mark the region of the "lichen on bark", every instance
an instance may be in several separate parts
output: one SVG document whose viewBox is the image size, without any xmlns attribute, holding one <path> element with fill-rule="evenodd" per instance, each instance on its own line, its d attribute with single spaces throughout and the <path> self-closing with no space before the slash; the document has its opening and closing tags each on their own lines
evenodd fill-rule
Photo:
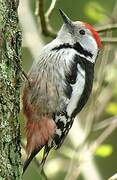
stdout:
<svg viewBox="0 0 117 180">
<path fill-rule="evenodd" d="M 21 179 L 22 169 L 21 163 L 20 132 L 20 128 L 18 120 L 18 114 L 20 109 L 19 106 L 20 95 L 21 73 L 21 32 L 19 28 L 18 15 L 17 4 L 18 0 L 0 0 L 0 180 L 17 180 Z"/>
</svg>

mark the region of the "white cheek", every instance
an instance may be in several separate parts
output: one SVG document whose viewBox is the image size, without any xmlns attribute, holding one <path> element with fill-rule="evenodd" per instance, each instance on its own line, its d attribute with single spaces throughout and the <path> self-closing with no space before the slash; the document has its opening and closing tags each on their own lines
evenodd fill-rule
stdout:
<svg viewBox="0 0 117 180">
<path fill-rule="evenodd" d="M 81 41 L 81 44 L 85 50 L 86 49 L 88 51 L 90 51 L 93 55 L 93 59 L 92 57 L 90 61 L 93 62 L 95 62 L 95 60 L 97 56 L 98 49 L 97 44 L 93 37 L 91 36 L 84 36 Z"/>
</svg>

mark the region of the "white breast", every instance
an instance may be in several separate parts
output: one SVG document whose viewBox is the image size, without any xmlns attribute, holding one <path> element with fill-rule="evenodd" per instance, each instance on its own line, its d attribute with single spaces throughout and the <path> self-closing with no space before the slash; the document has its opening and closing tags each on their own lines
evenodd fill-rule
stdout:
<svg viewBox="0 0 117 180">
<path fill-rule="evenodd" d="M 76 108 L 79 100 L 83 92 L 85 84 L 85 72 L 78 63 L 77 68 L 78 66 L 78 73 L 77 77 L 76 82 L 73 86 L 72 84 L 73 91 L 72 92 L 71 98 L 67 107 L 67 110 L 68 116 L 71 116 L 73 112 Z"/>
</svg>

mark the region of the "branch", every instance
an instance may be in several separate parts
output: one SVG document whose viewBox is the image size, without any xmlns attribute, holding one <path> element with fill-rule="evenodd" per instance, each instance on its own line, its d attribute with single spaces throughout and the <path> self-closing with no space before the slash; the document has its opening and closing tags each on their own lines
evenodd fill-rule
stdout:
<svg viewBox="0 0 117 180">
<path fill-rule="evenodd" d="M 94 153 L 98 146 L 103 143 L 106 138 L 117 128 L 117 121 L 113 121 L 110 126 L 106 128 L 103 132 L 90 146 L 91 153 Z"/>
<path fill-rule="evenodd" d="M 110 125 L 112 124 L 110 123 L 117 123 L 117 116 L 113 116 L 115 117 L 108 118 L 100 122 L 95 124 L 93 128 L 93 131 L 95 131 L 103 129 L 109 126 Z"/>
<path fill-rule="evenodd" d="M 101 40 L 103 43 L 117 43 L 117 38 L 104 37 L 102 37 Z"/>
<path fill-rule="evenodd" d="M 20 0 L 20 4 L 18 8 L 19 14 L 20 23 L 23 33 L 24 40 L 23 42 L 23 46 L 28 48 L 30 51 L 33 58 L 34 59 L 38 58 L 37 57 L 37 52 L 39 52 L 42 48 L 44 44 L 43 40 L 41 36 L 41 34 L 38 30 L 36 25 L 35 20 L 32 13 L 31 12 L 29 4 L 29 0 Z M 32 35 L 33 33 L 33 37 Z M 30 59 L 32 59 L 31 57 Z"/>
<path fill-rule="evenodd" d="M 45 36 L 48 36 L 54 38 L 56 37 L 56 32 L 54 32 L 54 31 L 50 25 L 49 22 L 56 5 L 57 1 L 58 0 L 52 0 L 51 4 L 49 8 L 46 13 L 45 15 L 44 12 L 44 1 L 42 0 L 37 0 L 36 3 L 37 1 L 36 9 L 36 13 L 34 14 L 38 15 L 36 16 L 40 18 L 40 21 L 42 32 Z M 96 28 L 99 33 L 113 30 L 117 30 L 117 24 L 108 24 L 110 25 L 101 26 L 103 27 L 98 27 Z M 112 39 L 108 39 L 102 38 L 102 42 L 116 43 L 117 41 L 117 39 L 116 38 Z"/>
<path fill-rule="evenodd" d="M 37 0 L 36 3 L 37 1 L 36 6 L 36 13 L 35 13 L 40 20 L 41 27 L 42 33 L 46 36 L 48 36 L 54 38 L 56 37 L 56 34 L 50 26 L 46 19 L 44 12 L 44 1 L 42 0 Z M 52 13 L 51 10 L 50 13 Z"/>
<path fill-rule="evenodd" d="M 117 173 L 115 174 L 111 177 L 107 180 L 117 180 Z"/>
<path fill-rule="evenodd" d="M 56 4 L 58 0 L 52 0 L 51 4 L 45 15 L 46 18 L 49 23 L 49 19 L 50 19 L 55 8 Z"/>
<path fill-rule="evenodd" d="M 99 33 L 113 30 L 117 30 L 117 24 L 108 24 L 110 25 L 101 26 L 103 27 L 97 27 L 96 29 L 98 33 L 99 31 Z"/>
</svg>

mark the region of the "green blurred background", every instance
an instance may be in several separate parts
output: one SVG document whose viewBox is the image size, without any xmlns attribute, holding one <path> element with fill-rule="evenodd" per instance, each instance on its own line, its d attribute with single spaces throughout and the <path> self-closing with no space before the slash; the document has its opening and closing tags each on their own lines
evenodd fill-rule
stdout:
<svg viewBox="0 0 117 180">
<path fill-rule="evenodd" d="M 117 115 L 117 76 L 117 57 L 116 53 L 117 49 L 117 43 L 104 43 L 102 51 L 98 59 L 96 70 L 95 80 L 93 93 L 95 94 L 97 90 L 99 92 L 91 98 L 83 112 L 80 113 L 81 125 L 83 128 L 85 121 L 87 114 L 94 114 L 94 122 L 100 122 L 104 120 Z M 62 8 L 69 17 L 73 20 L 79 20 L 87 22 L 92 25 L 97 26 L 101 26 L 105 25 L 109 23 L 116 23 L 116 9 L 114 13 L 113 12 L 117 1 L 115 0 L 58 0 L 54 11 L 51 18 L 50 23 L 54 30 L 58 31 L 62 24 L 62 20 L 59 15 L 58 8 Z M 102 143 L 91 157 L 92 157 L 94 172 L 96 175 L 97 172 L 97 179 L 94 175 L 94 180 L 107 180 L 110 177 L 117 172 L 117 131 L 115 128 L 110 134 Z M 22 11 L 25 11 L 26 5 L 27 4 L 23 4 L 23 0 L 20 3 L 20 11 L 21 27 L 23 31 L 23 41 L 22 54 L 23 68 L 27 73 L 30 68 L 34 58 L 34 53 L 37 57 L 40 51 L 41 47 L 52 39 L 52 38 L 44 36 L 40 32 L 40 26 L 35 15 L 35 8 L 36 0 L 24 0 L 28 3 L 30 10 L 31 15 L 34 19 L 35 27 L 37 30 L 37 34 L 39 37 L 40 43 L 38 49 L 38 42 L 35 43 L 33 41 L 35 37 L 33 33 L 30 33 L 30 28 L 34 25 L 30 24 L 29 18 L 26 25 L 29 30 L 29 35 L 27 30 L 25 33 L 22 21 Z M 63 180 L 68 172 L 69 166 L 75 150 L 75 148 L 72 143 L 72 138 L 68 137 L 65 141 L 63 145 L 59 150 L 55 152 L 54 150 L 51 152 L 46 165 L 45 166 L 45 171 L 49 179 L 56 180 Z M 43 179 L 39 172 L 39 167 L 38 169 L 33 161 L 27 171 L 23 177 L 24 180 L 39 180 Z M 79 180 L 93 180 L 93 169 L 88 166 L 84 176 L 83 170 L 77 178 Z M 22 140 L 24 144 L 26 143 L 25 136 L 25 121 L 21 111 L 20 117 Z M 89 143 L 95 142 L 96 139 L 102 134 L 105 129 L 103 129 L 92 132 L 90 138 L 88 139 Z M 103 37 L 109 36 L 113 37 L 117 36 L 116 30 L 112 33 L 104 33 L 100 35 Z M 33 47 L 34 49 L 32 54 L 30 46 L 27 42 L 28 37 L 32 38 Z M 47 10 L 50 4 L 51 0 L 45 0 L 45 11 Z M 79 156 L 79 150 L 75 162 L 78 167 L 80 163 Z M 91 105 L 92 101 L 95 105 L 95 112 L 91 109 Z M 97 116 L 96 111 L 102 106 L 101 112 Z M 22 151 L 23 162 L 26 157 L 24 150 Z M 36 157 L 40 160 L 42 153 Z M 100 73 L 102 73 L 102 77 L 99 77 Z M 83 151 L 80 156 L 84 156 Z M 80 171 L 77 167 L 75 171 Z M 104 59 L 105 63 L 100 62 Z M 106 53 L 106 47 L 109 50 Z M 34 52 L 38 51 L 36 55 Z M 102 92 L 107 94 L 103 95 Z M 75 137 L 77 139 L 81 137 Z M 111 15 L 114 16 L 112 19 Z M 108 100 L 106 103 L 105 99 Z M 24 19 L 27 15 L 26 13 Z M 104 108 L 103 103 L 105 103 Z M 86 165 L 89 166 L 89 164 Z"/>
</svg>

